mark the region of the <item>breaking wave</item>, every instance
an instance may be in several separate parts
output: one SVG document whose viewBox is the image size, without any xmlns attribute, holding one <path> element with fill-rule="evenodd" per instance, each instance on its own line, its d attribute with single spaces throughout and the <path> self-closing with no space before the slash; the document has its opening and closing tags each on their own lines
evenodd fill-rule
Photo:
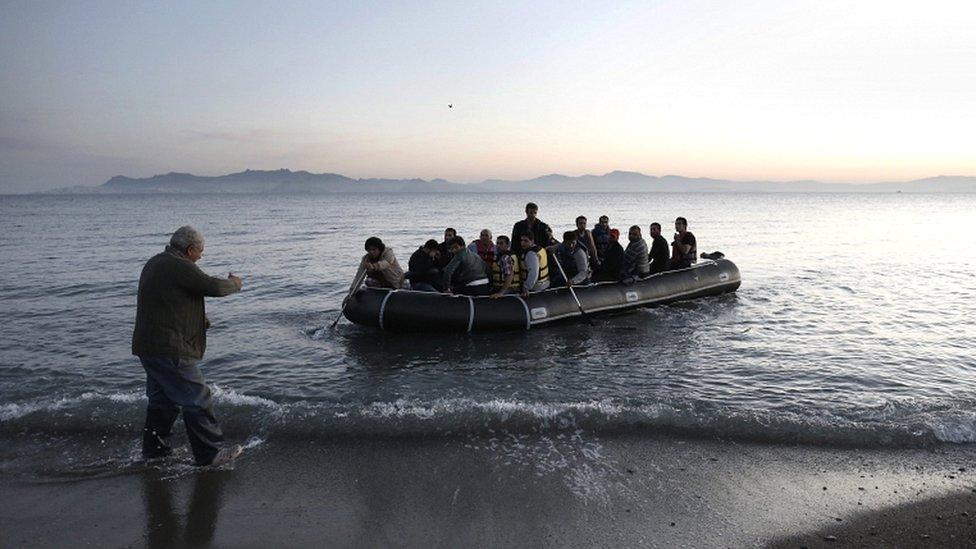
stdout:
<svg viewBox="0 0 976 549">
<path fill-rule="evenodd" d="M 386 437 L 403 436 L 446 436 L 463 434 L 532 433 L 581 429 L 596 433 L 641 432 L 769 442 L 864 447 L 918 447 L 942 443 L 965 444 L 976 442 L 976 411 L 933 407 L 926 410 L 912 404 L 888 405 L 882 415 L 817 412 L 821 415 L 780 410 L 759 411 L 698 404 L 652 403 L 628 403 L 607 399 L 582 402 L 546 402 L 509 399 L 444 398 L 427 401 L 406 399 L 364 403 L 337 403 L 306 401 L 281 402 L 217 386 L 213 387 L 218 417 L 228 434 L 251 434 L 266 438 Z M 141 425 L 145 398 L 140 392 L 103 394 L 88 392 L 75 396 L 0 405 L 0 434 L 17 434 L 96 432 L 103 435 L 136 435 Z"/>
</svg>

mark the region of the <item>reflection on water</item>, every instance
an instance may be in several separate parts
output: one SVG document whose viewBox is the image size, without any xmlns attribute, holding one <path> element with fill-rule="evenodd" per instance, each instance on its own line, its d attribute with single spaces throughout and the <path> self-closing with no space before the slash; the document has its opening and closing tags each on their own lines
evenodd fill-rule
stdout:
<svg viewBox="0 0 976 549">
<path fill-rule="evenodd" d="M 178 505 L 174 505 L 173 487 L 177 484 L 176 480 L 165 477 L 165 471 L 151 468 L 145 470 L 142 477 L 146 524 L 145 532 L 148 548 L 201 547 L 208 546 L 213 538 L 222 502 L 223 486 L 233 472 L 222 470 L 201 470 L 196 472 L 191 494 L 188 501 L 177 501 Z"/>
</svg>

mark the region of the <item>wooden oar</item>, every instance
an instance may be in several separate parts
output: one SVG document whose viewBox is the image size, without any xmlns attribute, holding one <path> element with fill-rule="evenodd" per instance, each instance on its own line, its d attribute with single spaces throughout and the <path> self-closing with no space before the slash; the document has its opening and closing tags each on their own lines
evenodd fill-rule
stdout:
<svg viewBox="0 0 976 549">
<path fill-rule="evenodd" d="M 555 253 L 551 254 L 551 258 L 556 264 L 563 278 L 566 282 L 568 288 L 577 305 L 578 308 L 583 318 L 592 326 L 594 326 L 592 319 L 587 314 L 583 308 L 571 284 L 562 267 Z"/>
<path fill-rule="evenodd" d="M 359 277 L 354 285 L 344 300 L 341 308 L 336 318 L 330 326 L 330 329 L 334 329 L 337 324 L 341 318 L 350 298 L 359 290 L 366 276 L 368 271 L 364 270 L 363 274 Z"/>
</svg>

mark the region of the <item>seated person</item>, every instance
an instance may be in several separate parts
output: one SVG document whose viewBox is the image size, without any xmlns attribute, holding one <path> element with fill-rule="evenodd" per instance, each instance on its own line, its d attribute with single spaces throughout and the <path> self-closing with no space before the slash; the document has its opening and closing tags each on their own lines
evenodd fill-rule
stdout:
<svg viewBox="0 0 976 549">
<path fill-rule="evenodd" d="M 441 274 L 436 265 L 440 255 L 438 243 L 435 239 L 430 239 L 411 255 L 408 264 L 409 271 L 406 276 L 410 282 L 411 289 L 419 291 L 437 292 L 441 281 Z"/>
<path fill-rule="evenodd" d="M 492 239 L 492 234 L 490 230 L 483 228 L 480 232 L 479 239 L 472 242 L 468 245 L 468 250 L 478 255 L 486 264 L 490 269 L 495 259 L 496 251 L 495 244 Z"/>
<path fill-rule="evenodd" d="M 608 231 L 609 240 L 608 245 L 605 250 L 604 259 L 595 274 L 595 281 L 611 281 L 616 282 L 622 279 L 622 272 L 625 253 L 623 248 L 619 242 L 620 231 L 615 228 Z"/>
<path fill-rule="evenodd" d="M 650 234 L 652 238 L 652 243 L 649 255 L 650 265 L 650 274 L 656 274 L 668 270 L 670 262 L 669 255 L 670 255 L 668 243 L 665 238 L 661 235 L 661 225 L 655 222 L 650 225 Z"/>
<path fill-rule="evenodd" d="M 559 263 L 560 268 L 555 269 L 551 275 L 554 285 L 576 285 L 588 283 L 590 275 L 590 271 L 587 251 L 579 241 L 577 231 L 566 231 L 563 235 L 563 242 L 551 248 L 552 255 Z M 563 272 L 567 278 L 562 277 Z"/>
<path fill-rule="evenodd" d="M 641 234 L 641 230 L 639 226 L 635 225 L 629 229 L 629 243 L 625 251 L 622 272 L 622 277 L 625 279 L 642 278 L 648 276 L 650 271 L 649 262 L 649 253 L 647 245 Z"/>
<path fill-rule="evenodd" d="M 521 235 L 521 243 L 522 255 L 520 259 L 522 286 L 521 293 L 523 297 L 528 296 L 529 293 L 542 291 L 549 288 L 550 282 L 548 264 L 548 255 L 545 249 L 535 243 L 534 235 L 530 233 Z"/>
<path fill-rule="evenodd" d="M 365 284 L 370 287 L 381 287 L 398 289 L 403 286 L 404 274 L 391 248 L 387 248 L 379 237 L 371 237 L 366 240 L 364 247 L 367 253 L 363 256 L 353 282 L 350 288 L 350 294 L 357 289 L 357 285 L 364 273 L 366 274 Z"/>
<path fill-rule="evenodd" d="M 490 265 L 491 279 L 494 292 L 491 297 L 495 299 L 502 297 L 506 292 L 518 290 L 521 283 L 521 271 L 519 258 L 511 252 L 509 236 L 501 235 L 497 237 L 495 261 Z"/>
<path fill-rule="evenodd" d="M 478 255 L 467 250 L 463 237 L 455 236 L 449 243 L 449 249 L 453 256 L 450 262 L 444 269 L 442 275 L 442 283 L 446 293 L 454 293 L 472 296 L 489 295 L 491 288 L 489 282 L 487 268 L 484 262 Z"/>
<path fill-rule="evenodd" d="M 675 221 L 675 228 L 676 232 L 672 244 L 671 269 L 681 269 L 691 267 L 697 260 L 697 251 L 696 238 L 691 232 L 687 230 L 687 220 L 683 217 L 678 217 Z"/>
<path fill-rule="evenodd" d="M 449 243 L 457 234 L 455 229 L 449 227 L 444 230 L 444 240 L 439 245 L 440 256 L 438 260 L 437 268 L 442 269 L 451 261 L 452 255 L 449 249 Z"/>
<path fill-rule="evenodd" d="M 585 216 L 579 215 L 575 221 L 577 228 L 576 232 L 577 244 L 587 252 L 590 264 L 594 266 L 599 266 L 600 260 L 594 238 L 591 231 L 586 228 L 587 220 Z"/>
</svg>

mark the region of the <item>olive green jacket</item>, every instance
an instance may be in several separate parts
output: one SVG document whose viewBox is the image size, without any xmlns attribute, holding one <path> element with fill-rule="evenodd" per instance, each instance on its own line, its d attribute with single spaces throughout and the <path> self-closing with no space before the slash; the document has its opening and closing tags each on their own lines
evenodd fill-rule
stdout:
<svg viewBox="0 0 976 549">
<path fill-rule="evenodd" d="M 209 276 L 182 254 L 168 245 L 165 251 L 151 258 L 145 265 L 141 274 L 138 291 L 136 321 L 132 339 L 132 354 L 142 356 L 168 356 L 201 359 L 206 349 L 206 332 L 209 322 L 205 315 L 204 296 L 221 297 L 234 293 L 239 290 L 231 280 Z"/>
</svg>

